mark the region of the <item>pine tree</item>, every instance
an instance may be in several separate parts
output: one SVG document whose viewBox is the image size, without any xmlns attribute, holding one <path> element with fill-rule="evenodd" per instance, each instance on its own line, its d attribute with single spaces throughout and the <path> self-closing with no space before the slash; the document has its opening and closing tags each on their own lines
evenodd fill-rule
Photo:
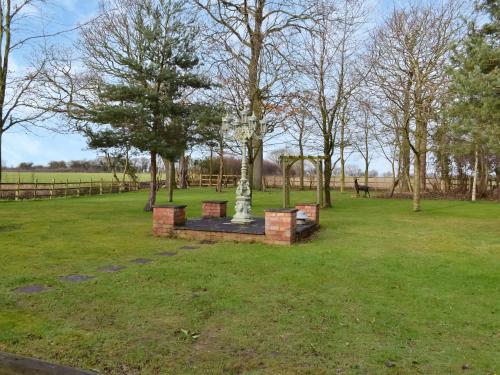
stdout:
<svg viewBox="0 0 500 375">
<path fill-rule="evenodd" d="M 450 90 L 451 99 L 448 112 L 453 124 L 453 132 L 458 145 L 474 154 L 474 166 L 473 201 L 476 197 L 476 182 L 478 171 L 479 159 L 481 159 L 481 165 L 487 165 L 489 159 L 493 160 L 498 182 L 500 171 L 500 38 L 500 4 L 498 0 L 485 0 L 477 5 L 478 12 L 485 12 L 488 17 L 488 21 L 478 28 L 473 22 L 469 26 L 468 35 L 464 40 L 455 50 L 450 71 L 452 79 Z M 488 168 L 482 168 L 482 185 L 486 185 L 488 174 Z"/>
<path fill-rule="evenodd" d="M 185 96 L 187 89 L 208 88 L 207 80 L 195 72 L 200 63 L 194 43 L 197 30 L 186 16 L 184 8 L 185 2 L 172 0 L 114 0 L 102 8 L 102 14 L 96 21 L 85 27 L 82 33 L 86 65 L 100 78 L 95 100 L 90 107 L 85 109 L 84 119 L 95 124 L 127 129 L 132 146 L 144 152 L 149 152 L 151 161 L 151 182 L 149 198 L 144 209 L 150 211 L 156 200 L 157 182 L 157 156 L 173 161 L 180 156 L 185 149 L 189 134 L 189 128 L 192 124 L 193 106 L 188 103 Z"/>
</svg>

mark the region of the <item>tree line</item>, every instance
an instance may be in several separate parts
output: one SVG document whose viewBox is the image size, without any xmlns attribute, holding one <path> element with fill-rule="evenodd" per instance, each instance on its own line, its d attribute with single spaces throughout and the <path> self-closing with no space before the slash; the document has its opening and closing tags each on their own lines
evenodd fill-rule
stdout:
<svg viewBox="0 0 500 375">
<path fill-rule="evenodd" d="M 158 189 L 158 160 L 167 167 L 171 200 L 176 174 L 184 187 L 190 167 L 190 155 L 197 150 L 208 150 L 219 162 L 211 168 L 219 173 L 218 191 L 221 187 L 225 155 L 238 153 L 239 145 L 219 130 L 224 113 L 252 110 L 260 123 L 264 117 L 274 125 L 275 131 L 261 140 L 248 143 L 249 179 L 253 189 L 261 189 L 264 171 L 264 148 L 302 155 L 324 155 L 324 180 L 325 206 L 332 206 L 330 179 L 338 171 L 343 191 L 350 158 L 357 156 L 364 163 L 361 171 L 367 184 L 373 158 L 384 158 L 390 166 L 394 191 L 413 194 L 413 209 L 419 212 L 428 174 L 440 177 L 442 193 L 471 188 L 471 199 L 488 195 L 488 179 L 495 174 L 497 182 L 496 195 L 500 198 L 499 54 L 499 0 L 484 0 L 472 3 L 455 0 L 433 3 L 410 2 L 387 11 L 382 21 L 372 26 L 367 2 L 359 0 L 270 1 L 184 0 L 107 0 L 102 2 L 97 17 L 78 27 L 78 41 L 66 48 L 45 44 L 24 74 L 11 74 L 8 69 L 10 53 L 36 43 L 41 36 L 20 34 L 16 36 L 9 25 L 17 19 L 25 23 L 32 13 L 23 11 L 29 6 L 43 5 L 43 0 L 4 0 L 2 4 L 2 69 L 0 73 L 0 137 L 12 127 L 37 125 L 52 117 L 64 125 L 65 130 L 79 132 L 87 138 L 89 147 L 98 150 L 111 164 L 115 159 L 126 166 L 130 165 L 131 155 L 137 152 L 148 155 L 151 178 L 150 194 L 144 209 L 152 210 Z M 304 176 L 305 164 L 300 162 L 298 174 Z M 475 11 L 467 15 L 467 9 L 473 5 Z M 458 187 L 451 183 L 458 178 Z"/>
</svg>

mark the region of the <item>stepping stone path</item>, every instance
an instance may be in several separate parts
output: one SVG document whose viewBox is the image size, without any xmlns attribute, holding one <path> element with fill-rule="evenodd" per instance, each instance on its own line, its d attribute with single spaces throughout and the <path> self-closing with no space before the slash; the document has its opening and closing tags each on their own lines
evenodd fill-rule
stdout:
<svg viewBox="0 0 500 375">
<path fill-rule="evenodd" d="M 187 246 L 183 246 L 179 247 L 179 249 L 184 250 L 192 250 L 199 249 L 199 247 L 197 246 L 185 245 Z"/>
<path fill-rule="evenodd" d="M 62 276 L 58 278 L 62 281 L 73 282 L 75 283 L 84 282 L 94 278 L 94 276 L 91 276 L 74 274 L 72 275 Z"/>
<path fill-rule="evenodd" d="M 41 285 L 26 285 L 28 286 L 19 287 L 13 290 L 17 293 L 23 293 L 27 294 L 38 293 L 51 289 L 51 288 Z"/>
<path fill-rule="evenodd" d="M 52 288 L 42 285 L 35 284 L 16 288 L 12 290 L 17 293 L 23 293 L 27 294 L 38 293 L 49 290 Z M 72 275 L 60 276 L 59 280 L 67 282 L 78 283 L 87 281 L 96 278 L 94 276 L 75 274 L 70 274 Z M 112 265 L 108 265 L 98 269 L 98 271 L 112 273 L 120 271 L 127 268 L 126 266 Z M 148 264 L 153 262 L 153 259 L 143 258 L 137 258 L 130 261 L 131 263 L 140 264 Z M 179 254 L 174 251 L 165 251 L 156 254 L 159 256 L 166 256 L 170 257 Z M 192 250 L 199 249 L 199 246 L 186 245 L 178 248 L 182 250 Z M 209 240 L 202 240 L 199 244 L 213 244 L 216 242 Z"/>
<path fill-rule="evenodd" d="M 177 252 L 169 251 L 164 251 L 166 252 L 161 252 L 156 255 L 163 256 L 173 256 L 177 255 Z"/>
<path fill-rule="evenodd" d="M 140 264 L 147 264 L 153 262 L 153 260 L 152 259 L 142 258 L 138 258 L 130 261 L 133 263 Z"/>
<path fill-rule="evenodd" d="M 106 272 L 111 273 L 120 271 L 127 268 L 126 266 L 109 265 L 109 266 L 102 267 L 98 269 L 98 270 L 102 272 Z"/>
</svg>

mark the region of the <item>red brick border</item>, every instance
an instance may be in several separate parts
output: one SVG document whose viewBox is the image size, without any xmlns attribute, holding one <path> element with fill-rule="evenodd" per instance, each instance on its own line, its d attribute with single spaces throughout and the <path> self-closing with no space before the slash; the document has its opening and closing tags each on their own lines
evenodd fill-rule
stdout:
<svg viewBox="0 0 500 375">
<path fill-rule="evenodd" d="M 185 209 L 187 205 L 157 205 L 153 207 L 153 234 L 156 236 L 171 236 L 175 226 L 184 225 L 186 220 Z"/>
<path fill-rule="evenodd" d="M 319 204 L 311 203 L 300 203 L 295 206 L 295 208 L 301 211 L 305 212 L 309 219 L 309 220 L 314 221 L 318 226 L 319 224 L 319 218 L 320 206 Z"/>
<path fill-rule="evenodd" d="M 215 201 L 211 200 L 213 201 L 203 201 L 202 204 L 202 216 L 205 218 L 215 218 L 226 217 L 227 211 L 227 201 Z"/>
<path fill-rule="evenodd" d="M 294 208 L 290 209 L 269 209 L 265 211 L 265 242 L 270 244 L 289 245 L 296 241 L 296 214 L 298 210 Z"/>
<path fill-rule="evenodd" d="M 267 209 L 265 212 L 265 234 L 257 234 L 241 233 L 218 231 L 210 231 L 194 230 L 184 226 L 186 222 L 186 205 L 159 205 L 153 207 L 153 235 L 163 237 L 179 238 L 195 240 L 230 241 L 252 243 L 256 242 L 277 245 L 291 245 L 299 239 L 304 238 L 314 231 L 314 226 L 311 231 L 306 232 L 301 232 L 300 237 L 296 231 L 296 220 L 297 208 L 279 209 Z M 316 225 L 319 219 L 319 205 L 311 204 L 297 205 L 309 215 L 307 216 L 316 215 Z M 216 212 L 206 212 L 215 215 L 221 215 L 226 202 L 217 201 L 218 207 Z M 207 201 L 203 204 L 212 203 L 216 201 Z M 224 217 L 222 216 L 209 216 L 212 217 Z M 303 209 L 309 209 L 309 212 Z"/>
</svg>

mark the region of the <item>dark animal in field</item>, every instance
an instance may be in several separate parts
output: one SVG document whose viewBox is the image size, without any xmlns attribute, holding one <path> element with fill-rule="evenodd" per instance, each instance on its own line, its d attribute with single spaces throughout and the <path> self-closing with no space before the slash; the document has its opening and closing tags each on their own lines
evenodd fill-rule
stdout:
<svg viewBox="0 0 500 375">
<path fill-rule="evenodd" d="M 364 193 L 365 198 L 368 193 L 368 197 L 370 197 L 369 186 L 361 185 L 358 184 L 358 180 L 357 177 L 354 181 L 355 189 L 358 196 L 359 196 L 359 192 L 361 191 L 365 192 Z"/>
</svg>

